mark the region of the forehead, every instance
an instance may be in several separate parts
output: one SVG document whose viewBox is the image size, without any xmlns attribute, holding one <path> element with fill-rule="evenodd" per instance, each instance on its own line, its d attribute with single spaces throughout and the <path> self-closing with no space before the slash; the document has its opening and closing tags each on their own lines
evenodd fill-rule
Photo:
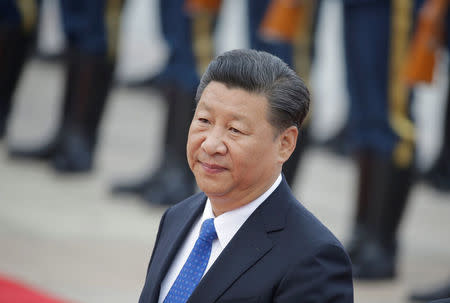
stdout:
<svg viewBox="0 0 450 303">
<path fill-rule="evenodd" d="M 213 81 L 207 85 L 202 94 L 198 103 L 197 109 L 204 109 L 210 111 L 220 110 L 221 113 L 229 112 L 233 114 L 234 116 L 244 118 L 248 116 L 266 114 L 268 110 L 268 102 L 266 97 L 260 93 L 249 92 L 241 88 L 229 87 L 222 83 Z"/>
</svg>

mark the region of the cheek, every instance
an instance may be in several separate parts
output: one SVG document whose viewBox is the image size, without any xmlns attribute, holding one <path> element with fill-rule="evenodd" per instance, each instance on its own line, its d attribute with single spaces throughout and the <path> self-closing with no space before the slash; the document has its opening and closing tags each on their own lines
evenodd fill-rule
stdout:
<svg viewBox="0 0 450 303">
<path fill-rule="evenodd" d="M 260 158 L 259 152 L 248 146 L 236 146 L 236 145 L 229 148 L 229 155 L 233 164 L 234 172 L 238 175 L 242 177 L 249 175 L 255 168 L 258 164 L 259 156 Z"/>
<path fill-rule="evenodd" d="M 201 145 L 201 136 L 197 135 L 199 134 L 191 133 L 190 131 L 188 138 L 186 150 L 187 150 L 187 156 L 189 161 L 191 161 L 194 156 L 199 149 Z"/>
<path fill-rule="evenodd" d="M 239 161 L 239 170 L 245 175 L 262 174 L 265 169 L 270 165 L 270 163 L 274 161 L 274 154 L 272 149 L 270 145 L 261 146 L 256 144 L 251 146 L 244 152 L 240 153 L 241 157 L 238 157 Z"/>
</svg>

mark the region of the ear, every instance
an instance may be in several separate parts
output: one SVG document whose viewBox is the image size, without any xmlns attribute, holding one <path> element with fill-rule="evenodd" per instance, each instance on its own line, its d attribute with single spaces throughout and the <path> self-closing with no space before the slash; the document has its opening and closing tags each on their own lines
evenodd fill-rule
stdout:
<svg viewBox="0 0 450 303">
<path fill-rule="evenodd" d="M 283 131 L 279 136 L 279 160 L 283 163 L 287 161 L 291 155 L 294 150 L 295 149 L 298 136 L 298 128 L 294 126 L 290 126 L 290 127 Z"/>
</svg>

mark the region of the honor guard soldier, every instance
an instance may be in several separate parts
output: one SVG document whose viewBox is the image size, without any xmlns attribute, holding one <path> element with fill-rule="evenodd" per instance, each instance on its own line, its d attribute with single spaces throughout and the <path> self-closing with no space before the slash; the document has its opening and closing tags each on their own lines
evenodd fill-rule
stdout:
<svg viewBox="0 0 450 303">
<path fill-rule="evenodd" d="M 63 30 L 66 41 L 66 48 L 65 61 L 66 67 L 62 109 L 56 134 L 49 142 L 38 147 L 28 149 L 16 147 L 11 148 L 10 155 L 16 158 L 26 158 L 40 160 L 49 160 L 58 172 L 67 173 L 87 172 L 92 170 L 97 142 L 99 125 L 104 112 L 113 77 L 116 56 L 119 18 L 123 4 L 123 0 L 103 0 L 99 1 L 81 0 L 60 0 Z M 16 1 L 21 2 L 33 2 L 31 1 Z"/>
<path fill-rule="evenodd" d="M 409 114 L 409 97 L 400 73 L 406 50 L 411 21 L 412 1 L 408 0 L 344 0 L 344 40 L 347 69 L 347 81 L 350 100 L 350 115 L 348 125 L 350 145 L 357 164 L 359 177 L 357 190 L 355 220 L 352 238 L 347 248 L 352 259 L 355 279 L 373 280 L 395 278 L 397 259 L 397 232 L 407 203 L 412 181 L 415 150 L 414 127 Z"/>
</svg>

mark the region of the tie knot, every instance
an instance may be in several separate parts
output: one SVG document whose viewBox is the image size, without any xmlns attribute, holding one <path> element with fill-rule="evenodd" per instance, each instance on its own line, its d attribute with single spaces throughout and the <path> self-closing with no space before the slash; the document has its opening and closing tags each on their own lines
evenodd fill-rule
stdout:
<svg viewBox="0 0 450 303">
<path fill-rule="evenodd" d="M 211 242 L 217 238 L 217 235 L 214 224 L 214 219 L 212 218 L 205 220 L 202 224 L 199 237 L 200 238 L 208 242 Z"/>
</svg>

